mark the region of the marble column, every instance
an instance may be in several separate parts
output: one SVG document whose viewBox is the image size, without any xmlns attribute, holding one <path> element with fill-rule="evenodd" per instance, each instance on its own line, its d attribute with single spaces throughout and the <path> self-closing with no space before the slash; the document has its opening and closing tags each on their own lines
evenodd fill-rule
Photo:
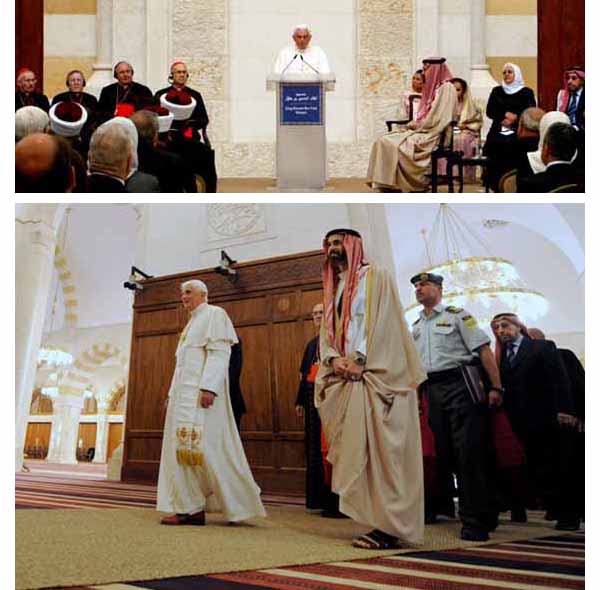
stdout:
<svg viewBox="0 0 600 590">
<path fill-rule="evenodd" d="M 97 0 L 96 27 L 96 63 L 92 66 L 93 73 L 86 86 L 86 91 L 99 97 L 100 92 L 103 87 L 114 82 L 112 71 L 113 69 L 112 59 L 113 33 L 113 0 Z"/>
<path fill-rule="evenodd" d="M 15 468 L 17 472 L 21 470 L 23 463 L 23 449 L 37 367 L 37 358 L 41 341 L 51 283 L 58 225 L 65 206 L 45 204 L 39 205 L 17 205 L 15 237 L 16 248 L 15 265 L 16 280 L 15 289 L 16 312 L 15 317 Z"/>
<path fill-rule="evenodd" d="M 497 83 L 490 73 L 490 67 L 487 63 L 486 58 L 486 0 L 471 0 L 470 28 L 471 32 L 471 92 L 473 97 L 478 105 L 482 110 L 484 114 L 484 125 L 482 131 L 482 137 L 484 140 L 491 125 L 491 120 L 485 117 L 485 110 L 490 93 Z"/>
<path fill-rule="evenodd" d="M 105 402 L 98 401 L 97 426 L 95 448 L 95 452 L 93 462 L 96 463 L 106 463 L 107 459 L 108 437 L 109 425 L 108 404 Z"/>
<path fill-rule="evenodd" d="M 64 394 L 60 394 L 53 402 L 54 413 L 53 415 L 51 435 L 48 454 L 46 461 L 51 463 L 72 464 L 77 464 L 77 459 L 76 454 L 78 438 L 80 416 L 84 403 L 83 397 Z"/>
</svg>

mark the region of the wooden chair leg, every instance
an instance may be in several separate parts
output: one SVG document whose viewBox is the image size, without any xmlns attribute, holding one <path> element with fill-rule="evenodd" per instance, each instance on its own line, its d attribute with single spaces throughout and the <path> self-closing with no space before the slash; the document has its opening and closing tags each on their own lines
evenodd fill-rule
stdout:
<svg viewBox="0 0 600 590">
<path fill-rule="evenodd" d="M 448 193 L 453 193 L 453 189 L 454 185 L 453 182 L 453 174 L 454 164 L 453 159 L 447 157 L 446 164 L 446 173 L 448 188 Z"/>
<path fill-rule="evenodd" d="M 458 165 L 459 175 L 459 192 L 462 193 L 464 192 L 464 173 L 462 160 L 459 160 L 457 164 Z"/>
<path fill-rule="evenodd" d="M 437 193 L 437 189 L 438 179 L 437 171 L 438 161 L 436 157 L 432 157 L 432 163 L 431 186 L 431 192 L 433 193 Z"/>
</svg>

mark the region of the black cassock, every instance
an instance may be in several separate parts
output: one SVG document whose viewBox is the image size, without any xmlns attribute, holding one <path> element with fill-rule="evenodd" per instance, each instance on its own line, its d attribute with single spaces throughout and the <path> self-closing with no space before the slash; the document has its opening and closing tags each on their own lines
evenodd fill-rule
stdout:
<svg viewBox="0 0 600 590">
<path fill-rule="evenodd" d="M 486 111 L 487 116 L 493 121 L 487 136 L 483 152 L 490 160 L 486 171 L 492 188 L 497 191 L 498 182 L 504 173 L 515 167 L 512 157 L 517 149 L 518 138 L 516 133 L 519 119 L 514 123 L 512 130 L 516 132 L 506 136 L 501 133 L 501 124 L 506 112 L 511 112 L 520 117 L 521 113 L 527 108 L 536 106 L 536 100 L 533 91 L 529 88 L 525 87 L 513 94 L 506 93 L 502 86 L 497 86 L 492 91 L 488 100 Z"/>
<path fill-rule="evenodd" d="M 132 82 L 127 88 L 122 87 L 119 83 L 114 83 L 107 86 L 102 89 L 98 103 L 99 117 L 103 122 L 115 116 L 117 104 L 124 103 L 133 105 L 136 111 L 153 104 L 153 95 L 149 88 L 136 82 Z"/>
<path fill-rule="evenodd" d="M 337 514 L 339 502 L 337 494 L 334 494 L 326 484 L 324 478 L 323 460 L 321 450 L 321 423 L 318 411 L 314 403 L 314 384 L 307 381 L 312 365 L 318 361 L 319 336 L 307 342 L 300 368 L 301 377 L 295 406 L 302 406 L 304 410 L 305 438 L 306 468 L 306 507 L 310 509 L 322 509 Z"/>
<path fill-rule="evenodd" d="M 204 179 L 207 193 L 214 193 L 217 189 L 217 175 L 215 163 L 215 154 L 208 139 L 206 129 L 209 123 L 209 119 L 202 96 L 199 92 L 185 85 L 181 90 L 186 92 L 196 100 L 196 107 L 188 119 L 178 121 L 174 120 L 172 124 L 168 142 L 164 144 L 165 148 L 178 154 L 183 158 L 187 165 L 194 173 Z M 159 90 L 154 97 L 156 103 L 160 105 L 160 97 L 175 88 L 171 86 Z M 204 141 L 201 140 L 199 133 L 201 131 L 204 137 Z M 195 130 L 192 135 L 190 129 Z"/>
<path fill-rule="evenodd" d="M 50 106 L 47 96 L 41 93 L 34 92 L 27 95 L 17 90 L 15 100 L 15 111 L 26 106 L 35 106 L 40 108 L 47 113 L 49 112 Z"/>
</svg>

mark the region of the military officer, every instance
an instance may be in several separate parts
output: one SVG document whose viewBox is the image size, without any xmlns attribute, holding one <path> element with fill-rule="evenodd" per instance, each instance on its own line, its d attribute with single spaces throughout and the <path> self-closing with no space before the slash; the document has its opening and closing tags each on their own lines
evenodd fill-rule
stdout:
<svg viewBox="0 0 600 590">
<path fill-rule="evenodd" d="M 489 532 L 497 526 L 497 512 L 493 505 L 487 457 L 488 441 L 488 406 L 499 406 L 502 402 L 502 390 L 498 368 L 490 348 L 490 339 L 478 326 L 476 319 L 464 309 L 443 305 L 442 300 L 443 276 L 424 272 L 411 277 L 417 301 L 424 306 L 413 326 L 413 337 L 428 377 L 422 388 L 428 402 L 430 425 L 434 434 L 438 466 L 448 466 L 457 473 L 459 492 L 459 516 L 462 523 L 461 539 L 473 541 L 482 541 L 489 539 Z M 491 385 L 485 393 L 477 372 L 466 368 L 481 364 Z"/>
</svg>

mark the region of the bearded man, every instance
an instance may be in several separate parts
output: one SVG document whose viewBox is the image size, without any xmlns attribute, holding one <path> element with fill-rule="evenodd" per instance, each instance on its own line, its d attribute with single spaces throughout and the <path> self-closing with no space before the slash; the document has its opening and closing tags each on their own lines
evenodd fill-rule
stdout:
<svg viewBox="0 0 600 590">
<path fill-rule="evenodd" d="M 191 319 L 183 331 L 176 351 L 177 363 L 169 392 L 158 484 L 157 511 L 176 513 L 161 519 L 161 525 L 205 525 L 205 512 L 222 511 L 230 523 L 266 515 L 260 496 L 260 490 L 253 479 L 236 426 L 229 395 L 228 371 L 231 346 L 238 341 L 234 328 L 225 310 L 207 303 L 208 289 L 202 281 L 192 280 L 181 284 L 181 300 Z"/>
<path fill-rule="evenodd" d="M 332 490 L 340 496 L 340 511 L 358 522 L 374 528 L 370 532 L 353 540 L 353 546 L 366 549 L 385 549 L 424 542 L 424 514 L 423 469 L 416 388 L 426 378 L 407 326 L 393 279 L 384 271 L 366 261 L 360 234 L 352 229 L 335 229 L 327 233 L 322 246 L 327 257 L 324 269 L 324 315 L 320 335 L 320 364 L 315 385 L 315 404 L 319 410 L 328 450 L 327 460 L 332 466 Z"/>
</svg>

